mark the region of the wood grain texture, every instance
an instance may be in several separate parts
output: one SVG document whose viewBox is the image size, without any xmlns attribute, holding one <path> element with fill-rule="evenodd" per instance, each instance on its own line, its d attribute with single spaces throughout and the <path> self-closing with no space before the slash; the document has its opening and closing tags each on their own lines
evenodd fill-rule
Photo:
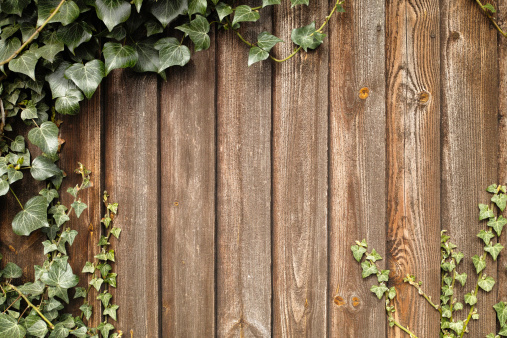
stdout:
<svg viewBox="0 0 507 338">
<path fill-rule="evenodd" d="M 103 191 L 102 184 L 101 150 L 102 142 L 102 109 L 101 100 L 103 96 L 100 87 L 90 100 L 85 100 L 81 105 L 80 113 L 75 116 L 59 116 L 62 120 L 60 136 L 65 142 L 61 150 L 59 167 L 67 173 L 60 190 L 61 203 L 69 207 L 75 198 L 66 192 L 67 188 L 82 184 L 81 175 L 74 173 L 79 161 L 88 169 L 92 171 L 92 177 L 93 187 L 87 189 L 80 192 L 78 197 L 89 207 L 84 210 L 78 220 L 72 212 L 70 221 L 64 225 L 79 232 L 72 246 L 68 249 L 69 261 L 75 273 L 81 278 L 78 286 L 87 287 L 89 282 L 92 278 L 90 274 L 82 274 L 81 270 L 87 261 L 94 262 L 94 256 L 100 252 L 97 244 L 101 234 L 102 195 Z M 97 292 L 93 287 L 90 292 L 89 302 L 93 307 L 92 317 L 89 321 L 89 325 L 97 326 L 101 320 L 100 312 L 101 302 L 96 299 Z M 76 315 L 80 313 L 79 308 L 82 302 L 72 302 L 69 310 Z"/>
<path fill-rule="evenodd" d="M 215 333 L 215 86 L 215 50 L 213 45 L 209 50 L 196 53 L 184 68 L 174 67 L 169 70 L 167 81 L 162 84 L 160 92 L 161 120 L 160 132 L 161 142 L 161 240 L 162 290 L 162 337 L 212 337 Z"/>
<path fill-rule="evenodd" d="M 325 43 L 314 52 L 299 54 L 288 62 L 275 65 L 273 88 L 273 145 L 272 150 L 273 194 L 273 336 L 323 337 L 327 335 L 327 317 L 328 297 L 327 292 L 328 254 L 327 215 L 328 161 L 328 66 L 329 40 L 325 38 Z M 287 42 L 275 49 L 275 54 L 281 59 L 293 51 L 290 36 L 292 29 L 306 25 L 315 20 L 318 26 L 328 14 L 327 2 L 315 3 L 310 7 L 302 6 L 290 7 L 290 1 L 275 7 L 274 34 Z"/>
<path fill-rule="evenodd" d="M 442 123 L 442 227 L 450 230 L 453 241 L 467 258 L 483 253 L 483 242 L 475 236 L 481 228 L 486 228 L 485 222 L 478 223 L 478 203 L 487 203 L 490 197 L 485 191 L 486 187 L 497 180 L 497 118 L 499 93 L 498 88 L 496 31 L 490 28 L 488 21 L 473 2 L 457 2 L 445 0 L 441 2 L 441 43 Z M 496 324 L 495 313 L 492 307 L 496 300 L 496 292 L 486 293 L 481 290 L 477 309 L 482 320 L 469 324 L 471 337 L 480 337 L 494 331 Z M 468 273 L 467 288 L 462 292 L 469 292 L 475 284 L 477 275 L 469 259 L 458 271 Z M 497 265 L 489 258 L 486 273 L 496 279 Z"/>
<path fill-rule="evenodd" d="M 386 337 L 386 326 L 378 324 L 385 321 L 384 304 L 371 294 L 370 287 L 373 283 L 378 284 L 374 277 L 363 283 L 360 267 L 351 254 L 350 248 L 356 240 L 366 239 L 370 249 L 374 247 L 385 260 L 386 234 L 386 177 L 385 138 L 386 126 L 385 103 L 385 10 L 383 1 L 357 1 L 344 4 L 346 12 L 330 22 L 329 48 L 330 52 L 330 89 L 329 93 L 330 111 L 330 164 L 329 171 L 330 197 L 329 293 L 327 301 L 329 308 L 329 337 Z M 362 88 L 367 88 L 369 95 L 364 99 L 358 97 Z M 385 268 L 384 260 L 378 264 Z"/>
<path fill-rule="evenodd" d="M 388 181 L 387 212 L 388 221 L 387 238 L 390 278 L 397 291 L 395 319 L 420 337 L 437 337 L 439 333 L 439 313 L 429 305 L 418 294 L 416 289 L 403 281 L 407 274 L 415 275 L 417 279 L 423 282 L 422 287 L 434 300 L 439 300 L 440 274 L 440 143 L 440 123 L 439 2 L 435 0 L 404 0 L 386 3 L 386 60 L 387 82 L 386 90 L 387 106 L 387 147 Z M 398 329 L 388 331 L 390 337 L 405 337 L 405 333 Z"/>
<path fill-rule="evenodd" d="M 159 267 L 159 184 L 159 150 L 157 77 L 153 74 L 141 75 L 128 71 L 116 70 L 111 72 L 107 80 L 105 111 L 106 116 L 105 131 L 105 161 L 104 165 L 105 187 L 110 193 L 110 201 L 119 203 L 118 216 L 114 222 L 123 230 L 116 247 L 117 262 L 113 268 L 118 272 L 118 286 L 111 301 L 119 305 L 117 328 L 127 333 L 132 329 L 135 337 L 157 337 L 159 333 Z"/>
<path fill-rule="evenodd" d="M 271 279 L 271 144 L 271 63 L 267 61 L 247 67 L 248 53 L 249 48 L 231 32 L 222 32 L 218 35 L 217 56 L 217 270 L 217 333 L 219 337 L 270 337 L 272 332 L 271 321 L 272 286 Z M 250 41 L 255 41 L 259 32 L 271 30 L 270 9 L 266 8 L 262 11 L 266 18 L 254 24 L 242 23 L 241 34 Z"/>
</svg>

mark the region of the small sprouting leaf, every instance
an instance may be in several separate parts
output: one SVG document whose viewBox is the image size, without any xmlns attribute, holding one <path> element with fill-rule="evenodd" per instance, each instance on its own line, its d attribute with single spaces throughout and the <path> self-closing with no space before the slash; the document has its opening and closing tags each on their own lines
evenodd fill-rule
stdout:
<svg viewBox="0 0 507 338">
<path fill-rule="evenodd" d="M 476 269 L 477 274 L 478 274 L 486 267 L 486 263 L 482 256 L 475 255 L 472 257 L 472 261 Z"/>
<path fill-rule="evenodd" d="M 94 5 L 96 9 L 97 17 L 104 22 L 104 23 L 110 32 L 117 25 L 121 23 L 126 21 L 130 16 L 131 12 L 131 4 L 123 0 L 96 0 Z"/>
<path fill-rule="evenodd" d="M 259 34 L 257 38 L 258 42 L 257 41 L 257 46 L 262 49 L 269 52 L 277 43 L 282 42 L 283 42 L 283 40 L 265 31 Z"/>
<path fill-rule="evenodd" d="M 18 324 L 18 320 L 5 313 L 0 313 L 0 337 L 18 338 L 22 338 L 26 335 L 26 331 L 22 325 Z"/>
<path fill-rule="evenodd" d="M 495 309 L 500 326 L 505 326 L 507 321 L 507 307 L 505 302 L 500 302 L 496 304 L 492 307 Z"/>
<path fill-rule="evenodd" d="M 74 201 L 71 205 L 73 207 L 76 214 L 77 218 L 79 218 L 81 214 L 87 207 L 87 205 L 79 200 L 78 201 Z"/>
<path fill-rule="evenodd" d="M 315 26 L 315 21 L 306 26 L 294 29 L 293 30 L 291 36 L 292 41 L 297 45 L 302 47 L 306 52 L 308 48 L 314 49 L 321 45 L 326 34 L 324 34 L 317 32 Z"/>
<path fill-rule="evenodd" d="M 30 142 L 37 146 L 45 153 L 49 155 L 55 155 L 58 149 L 59 144 L 58 139 L 59 128 L 51 121 L 46 121 L 39 126 L 34 128 L 30 130 L 28 134 L 28 138 Z"/>
<path fill-rule="evenodd" d="M 233 9 L 229 5 L 222 2 L 219 2 L 217 6 L 216 5 L 216 10 L 219 17 L 220 22 L 221 21 L 227 16 L 233 13 Z"/>
<path fill-rule="evenodd" d="M 170 23 L 178 16 L 184 13 L 188 8 L 188 0 L 157 0 L 150 8 L 150 12 L 157 18 L 164 28 Z"/>
<path fill-rule="evenodd" d="M 190 58 L 190 50 L 185 46 L 180 44 L 178 40 L 174 38 L 162 38 L 156 42 L 155 47 L 158 51 L 159 49 L 160 65 L 158 71 L 160 72 L 169 67 L 177 65 L 179 66 L 183 66 L 189 62 Z"/>
<path fill-rule="evenodd" d="M 258 12 L 254 10 L 250 7 L 246 5 L 241 5 L 236 7 L 232 25 L 233 27 L 236 23 L 245 22 L 254 22 L 260 19 L 260 15 Z"/>
<path fill-rule="evenodd" d="M 111 230 L 111 234 L 117 238 L 118 239 L 120 235 L 121 231 L 121 229 L 116 227 L 113 227 Z"/>
<path fill-rule="evenodd" d="M 484 249 L 484 251 L 489 252 L 495 262 L 500 252 L 504 247 L 499 243 L 498 243 L 494 245 L 488 244 Z"/>
<path fill-rule="evenodd" d="M 375 249 L 372 249 L 372 252 L 366 256 L 366 260 L 372 260 L 370 261 L 375 262 L 379 260 L 382 260 L 382 257 L 377 253 Z"/>
<path fill-rule="evenodd" d="M 487 187 L 486 191 L 494 194 L 499 192 L 499 188 L 497 184 L 491 184 L 491 185 Z"/>
<path fill-rule="evenodd" d="M 490 243 L 491 239 L 495 237 L 495 235 L 490 230 L 486 231 L 482 229 L 481 229 L 477 236 L 478 237 L 482 239 L 486 245 Z"/>
<path fill-rule="evenodd" d="M 495 203 L 499 209 L 503 212 L 505 210 L 507 203 L 507 195 L 502 193 L 498 194 L 495 194 L 491 199 L 491 201 Z"/>
<path fill-rule="evenodd" d="M 389 290 L 388 296 L 390 300 L 394 299 L 394 298 L 396 295 L 396 291 L 395 287 L 391 287 Z"/>
<path fill-rule="evenodd" d="M 44 156 L 39 156 L 32 161 L 32 166 L 30 170 L 32 176 L 35 180 L 42 181 L 61 173 L 61 170 L 51 160 Z"/>
<path fill-rule="evenodd" d="M 478 282 L 479 287 L 485 291 L 487 292 L 491 291 L 494 285 L 495 285 L 495 281 L 492 277 L 488 276 L 484 277 L 482 277 Z"/>
<path fill-rule="evenodd" d="M 483 4 L 482 8 L 491 12 L 492 13 L 496 13 L 496 10 L 492 4 L 488 3 L 484 5 Z"/>
<path fill-rule="evenodd" d="M 24 209 L 17 214 L 14 218 L 12 224 L 13 230 L 16 234 L 21 235 L 27 236 L 34 231 L 40 228 L 45 227 L 49 227 L 47 220 L 47 199 L 41 196 L 37 196 L 32 198 L 25 204 Z"/>
<path fill-rule="evenodd" d="M 383 282 L 387 282 L 389 280 L 389 276 L 390 270 L 383 270 L 377 274 L 378 281 L 379 283 Z"/>
<path fill-rule="evenodd" d="M 77 87 L 81 89 L 87 98 L 90 99 L 96 90 L 102 80 L 104 76 L 105 69 L 103 61 L 97 60 L 93 60 L 88 62 L 84 65 L 80 63 L 74 64 L 68 68 L 65 72 L 65 76 L 70 79 L 75 83 Z"/>
<path fill-rule="evenodd" d="M 269 57 L 269 53 L 266 51 L 256 46 L 254 46 L 250 48 L 248 58 L 248 66 L 250 66 L 255 63 L 258 62 L 265 60 Z"/>
<path fill-rule="evenodd" d="M 119 43 L 108 42 L 104 44 L 103 51 L 105 62 L 105 75 L 107 76 L 111 70 L 121 68 L 128 68 L 134 66 L 138 60 L 138 54 L 136 50 L 131 46 L 126 45 L 124 46 Z"/>
<path fill-rule="evenodd" d="M 360 262 L 364 254 L 365 252 L 366 254 L 367 249 L 361 246 L 357 245 L 352 245 L 351 248 L 354 258 L 359 262 Z"/>
<path fill-rule="evenodd" d="M 101 300 L 102 303 L 104 307 L 107 307 L 109 304 L 109 302 L 112 297 L 112 295 L 106 291 L 102 292 L 104 293 L 99 293 L 97 297 L 97 300 Z"/>
<path fill-rule="evenodd" d="M 444 305 L 446 306 L 442 306 L 442 317 L 445 318 L 451 318 L 452 314 L 451 309 L 450 311 L 450 306 L 448 305 Z"/>
<path fill-rule="evenodd" d="M 460 282 L 462 286 L 464 286 L 466 282 L 467 278 L 467 274 L 465 273 L 460 274 L 456 272 L 455 273 L 455 279 Z"/>
<path fill-rule="evenodd" d="M 493 210 L 490 209 L 488 205 L 484 204 L 479 204 L 480 213 L 479 214 L 479 220 L 483 220 L 489 218 L 491 218 L 495 216 Z"/>
<path fill-rule="evenodd" d="M 2 271 L 2 277 L 11 279 L 18 278 L 22 276 L 22 269 L 18 266 L 15 264 L 11 262 L 8 262 L 5 267 Z"/>
<path fill-rule="evenodd" d="M 81 287 L 77 287 L 76 286 L 75 291 L 74 299 L 84 297 L 82 298 L 86 298 L 87 294 L 87 292 L 86 288 Z"/>
<path fill-rule="evenodd" d="M 465 303 L 471 306 L 477 303 L 477 296 L 475 294 L 471 293 L 466 293 L 464 297 Z"/>
<path fill-rule="evenodd" d="M 370 289 L 378 298 L 379 299 L 381 299 L 385 292 L 390 290 L 384 285 L 386 284 L 382 283 L 378 286 L 376 285 L 372 285 Z"/>
<path fill-rule="evenodd" d="M 9 62 L 9 68 L 11 71 L 24 74 L 35 80 L 35 67 L 38 60 L 37 55 L 33 52 L 29 50 Z"/>
<path fill-rule="evenodd" d="M 363 270 L 362 273 L 362 278 L 365 278 L 373 274 L 375 274 L 378 272 L 377 268 L 375 264 L 369 261 L 365 261 L 361 263 L 361 266 Z"/>
<path fill-rule="evenodd" d="M 188 35 L 194 44 L 195 46 L 194 50 L 196 51 L 205 50 L 209 48 L 210 44 L 210 39 L 208 33 L 210 29 L 210 26 L 207 20 L 203 16 L 197 15 L 196 18 L 189 23 L 176 27 L 176 29 L 182 31 Z"/>
<path fill-rule="evenodd" d="M 82 273 L 93 273 L 95 272 L 95 268 L 94 264 L 88 261 L 85 264 L 85 265 L 82 270 Z"/>
<path fill-rule="evenodd" d="M 79 309 L 82 311 L 86 319 L 89 320 L 92 314 L 92 306 L 88 304 L 83 304 Z"/>
<path fill-rule="evenodd" d="M 458 311 L 463 309 L 463 304 L 460 302 L 456 302 L 454 305 L 453 310 L 454 310 Z"/>
<path fill-rule="evenodd" d="M 119 307 L 118 305 L 111 305 L 107 307 L 103 310 L 103 315 L 109 315 L 112 319 L 116 321 L 117 319 L 117 317 L 116 312 Z"/>
<path fill-rule="evenodd" d="M 57 243 L 52 243 L 51 241 L 47 240 L 43 242 L 42 243 L 44 247 L 44 255 L 48 254 L 49 253 L 57 250 L 58 248 L 56 244 Z"/>
</svg>

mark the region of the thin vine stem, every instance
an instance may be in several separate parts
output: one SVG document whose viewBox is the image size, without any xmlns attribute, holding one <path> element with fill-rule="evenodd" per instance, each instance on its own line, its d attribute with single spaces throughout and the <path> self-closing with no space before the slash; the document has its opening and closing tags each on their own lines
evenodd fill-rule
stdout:
<svg viewBox="0 0 507 338">
<path fill-rule="evenodd" d="M 494 26 L 499 33 L 505 37 L 507 37 L 507 33 L 505 32 L 501 29 L 496 21 L 489 11 L 486 9 L 484 7 L 481 1 L 479 0 L 475 0 L 476 2 L 480 7 L 480 8 Z"/>
<path fill-rule="evenodd" d="M 12 193 L 19 204 L 22 210 L 24 210 L 24 208 L 22 204 L 17 196 L 11 187 L 9 187 L 9 188 L 11 192 Z"/>
<path fill-rule="evenodd" d="M 9 310 L 9 308 L 13 306 L 21 297 L 22 296 L 18 296 L 14 301 L 15 302 L 13 302 L 1 313 L 3 314 Z"/>
<path fill-rule="evenodd" d="M 44 316 L 37 306 L 33 305 L 30 301 L 18 288 L 13 285 L 9 283 L 5 284 L 10 287 L 14 290 L 26 301 L 29 306 L 33 308 L 42 319 L 48 324 L 51 329 L 54 329 L 54 325 Z"/>
<path fill-rule="evenodd" d="M 386 302 L 386 306 L 385 308 L 388 318 L 393 318 L 392 321 L 392 323 L 403 331 L 407 333 L 412 338 L 418 338 L 415 334 L 408 329 L 408 327 L 405 327 L 398 322 L 392 317 L 390 315 L 389 311 L 387 307 L 389 302 L 388 292 L 387 290 L 384 294 L 385 299 L 387 300 Z M 394 303 L 393 306 L 395 306 Z"/>
<path fill-rule="evenodd" d="M 464 323 L 462 332 L 461 333 L 459 337 L 461 338 L 463 337 L 466 330 L 468 324 L 473 314 L 475 307 L 476 304 L 475 304 L 473 305 L 472 305 L 468 314 L 467 318 Z M 482 271 L 481 271 L 479 275 L 476 283 L 474 295 L 477 296 L 479 287 L 479 282 L 482 278 L 484 270 Z M 486 253 L 487 255 L 486 251 L 482 256 L 483 261 L 485 258 L 486 260 Z"/>
<path fill-rule="evenodd" d="M 67 1 L 65 0 L 61 0 L 61 1 L 50 16 L 46 19 L 42 25 L 38 27 L 34 33 L 28 38 L 28 40 L 23 43 L 20 48 L 13 53 L 9 58 L 1 62 L 0 61 L 0 66 L 8 63 L 21 53 L 26 46 L 33 41 L 33 40 L 49 22 L 58 12 L 63 4 Z"/>
</svg>

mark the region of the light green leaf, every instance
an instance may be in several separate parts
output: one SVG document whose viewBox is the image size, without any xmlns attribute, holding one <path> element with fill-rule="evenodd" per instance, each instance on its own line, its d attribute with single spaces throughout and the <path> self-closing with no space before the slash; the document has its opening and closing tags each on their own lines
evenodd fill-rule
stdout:
<svg viewBox="0 0 507 338">
<path fill-rule="evenodd" d="M 476 295 L 471 293 L 466 293 L 464 297 L 465 303 L 471 306 L 477 303 L 477 297 Z"/>
<path fill-rule="evenodd" d="M 488 3 L 484 5 L 483 4 L 482 8 L 492 13 L 496 13 L 496 10 L 492 4 Z"/>
<path fill-rule="evenodd" d="M 51 160 L 44 156 L 39 156 L 32 162 L 32 166 L 30 170 L 32 176 L 35 180 L 42 181 L 47 179 L 53 176 L 60 174 L 60 169 Z"/>
<path fill-rule="evenodd" d="M 8 262 L 2 272 L 2 277 L 8 279 L 13 279 L 18 278 L 22 276 L 22 269 L 18 266 L 12 262 Z"/>
<path fill-rule="evenodd" d="M 97 295 L 97 300 L 101 300 L 102 303 L 104 307 L 107 307 L 109 304 L 109 302 L 112 297 L 112 295 L 106 291 L 102 292 L 104 293 L 99 293 L 98 297 Z"/>
<path fill-rule="evenodd" d="M 179 66 L 183 66 L 189 62 L 190 58 L 190 53 L 189 48 L 185 46 L 180 44 L 178 40 L 174 38 L 162 38 L 156 42 L 155 47 L 159 51 L 160 61 L 160 65 L 158 71 L 160 72 L 169 67 L 177 65 Z"/>
<path fill-rule="evenodd" d="M 27 332 L 31 335 L 37 337 L 45 337 L 45 336 L 48 331 L 47 324 L 41 319 L 37 321 L 27 329 Z"/>
<path fill-rule="evenodd" d="M 392 287 L 389 289 L 388 298 L 392 300 L 396 295 L 396 291 L 395 287 Z"/>
<path fill-rule="evenodd" d="M 251 48 L 249 52 L 248 61 L 248 66 L 250 66 L 255 63 L 258 62 L 265 60 L 269 57 L 269 53 L 266 51 L 256 46 L 251 47 Z"/>
<path fill-rule="evenodd" d="M 68 230 L 64 231 L 63 232 L 61 235 L 62 240 L 70 244 L 68 245 L 72 245 L 78 233 L 76 230 Z"/>
<path fill-rule="evenodd" d="M 74 201 L 71 205 L 73 207 L 77 217 L 78 219 L 82 213 L 87 207 L 87 205 L 79 200 L 78 201 Z"/>
<path fill-rule="evenodd" d="M 24 74 L 35 80 L 35 67 L 37 63 L 38 59 L 37 55 L 33 52 L 29 50 L 23 53 L 19 56 L 9 62 L 9 68 L 11 71 Z"/>
<path fill-rule="evenodd" d="M 369 261 L 365 261 L 361 263 L 361 266 L 363 270 L 362 273 L 362 278 L 365 278 L 373 274 L 376 274 L 378 271 L 376 265 L 372 263 Z"/>
<path fill-rule="evenodd" d="M 107 76 L 111 70 L 121 68 L 128 68 L 133 67 L 136 63 L 138 59 L 138 54 L 136 50 L 131 46 L 124 46 L 119 43 L 108 42 L 104 44 L 103 51 L 105 62 L 105 75 Z"/>
<path fill-rule="evenodd" d="M 277 43 L 282 42 L 283 42 L 283 40 L 267 32 L 262 32 L 258 35 L 257 40 L 258 38 L 257 46 L 269 52 Z"/>
<path fill-rule="evenodd" d="M 220 22 L 221 21 L 227 16 L 233 13 L 234 12 L 231 6 L 222 2 L 221 2 L 216 6 L 216 10 L 219 17 Z"/>
<path fill-rule="evenodd" d="M 491 239 L 495 237 L 495 235 L 491 232 L 493 231 L 486 231 L 481 229 L 477 236 L 478 237 L 482 239 L 486 245 L 490 243 Z"/>
<path fill-rule="evenodd" d="M 0 316 L 0 337 L 5 338 L 22 338 L 25 336 L 26 332 L 22 325 L 19 325 L 17 320 L 7 314 L 1 313 Z"/>
<path fill-rule="evenodd" d="M 92 306 L 88 304 L 83 304 L 79 309 L 82 311 L 87 321 L 88 320 L 89 320 L 92 314 Z"/>
<path fill-rule="evenodd" d="M 58 324 L 57 324 L 49 337 L 50 338 L 64 338 L 68 337 L 69 333 L 70 333 L 68 328 L 67 328 L 60 323 Z"/>
<path fill-rule="evenodd" d="M 383 270 L 378 274 L 377 275 L 378 281 L 379 283 L 383 282 L 387 282 L 389 280 L 389 276 L 390 270 Z"/>
<path fill-rule="evenodd" d="M 184 24 L 180 26 L 176 27 L 176 29 L 180 30 L 187 34 L 195 45 L 194 49 L 196 52 L 201 50 L 205 50 L 209 48 L 210 44 L 210 39 L 208 35 L 209 29 L 210 31 L 210 26 L 207 20 L 203 16 L 197 15 L 195 19 L 188 24 Z"/>
<path fill-rule="evenodd" d="M 276 5 L 281 4 L 281 0 L 263 0 L 262 8 L 263 7 L 265 7 L 269 5 Z"/>
<path fill-rule="evenodd" d="M 367 249 L 361 246 L 357 245 L 353 245 L 351 248 L 354 258 L 359 262 L 360 262 L 364 254 L 365 252 L 366 254 Z"/>
<path fill-rule="evenodd" d="M 127 2 L 123 0 L 96 0 L 95 3 L 96 12 L 99 19 L 102 20 L 110 32 L 117 25 L 121 23 L 126 21 L 130 16 L 131 12 L 131 5 Z"/>
<path fill-rule="evenodd" d="M 47 240 L 43 242 L 42 243 L 44 247 L 44 255 L 45 255 L 49 253 L 57 250 L 58 249 L 56 244 L 51 242 L 52 241 Z"/>
<path fill-rule="evenodd" d="M 87 296 L 87 292 L 86 288 L 80 287 L 76 287 L 75 290 L 75 294 L 73 298 L 75 299 L 80 298 L 86 298 Z"/>
<path fill-rule="evenodd" d="M 326 34 L 316 32 L 315 27 L 315 22 L 313 22 L 306 26 L 294 29 L 293 30 L 291 36 L 292 41 L 297 45 L 302 47 L 306 52 L 308 48 L 314 49 L 321 45 Z"/>
<path fill-rule="evenodd" d="M 15 216 L 12 223 L 13 230 L 16 234 L 28 236 L 32 232 L 40 228 L 49 226 L 47 219 L 47 200 L 43 197 L 37 196 L 32 198 L 25 204 L 24 209 Z"/>
<path fill-rule="evenodd" d="M 382 257 L 377 253 L 375 249 L 372 249 L 372 252 L 366 256 L 366 260 L 372 260 L 370 261 L 375 262 L 379 260 L 382 260 Z"/>
<path fill-rule="evenodd" d="M 54 205 L 49 211 L 50 214 L 52 214 L 57 226 L 59 227 L 66 222 L 70 220 L 66 213 L 67 208 L 63 205 Z"/>
<path fill-rule="evenodd" d="M 7 60 L 13 53 L 21 47 L 21 43 L 20 40 L 16 37 L 9 39 L 6 40 L 2 39 L 0 41 L 0 60 L 3 61 Z M 5 66 L 0 66 L 0 69 L 3 73 L 3 67 Z"/>
<path fill-rule="evenodd" d="M 233 27 L 236 23 L 245 22 L 254 22 L 260 19 L 260 15 L 258 11 L 252 10 L 252 8 L 246 5 L 241 5 L 236 7 L 232 25 Z"/>
<path fill-rule="evenodd" d="M 206 14 L 207 6 L 207 1 L 205 0 L 189 0 L 188 9 L 188 15 L 192 15 L 198 13 L 204 15 Z"/>
<path fill-rule="evenodd" d="M 484 204 L 479 204 L 480 213 L 479 214 L 479 220 L 495 217 L 493 210 L 490 209 L 488 205 Z"/>
<path fill-rule="evenodd" d="M 55 105 L 55 110 L 61 114 L 72 115 L 76 115 L 79 111 L 80 105 L 79 107 L 79 102 L 83 100 L 84 97 L 81 91 L 77 89 L 69 89 L 64 96 L 57 98 Z"/>
<path fill-rule="evenodd" d="M 74 64 L 68 68 L 65 72 L 65 76 L 73 81 L 76 86 L 81 89 L 87 98 L 90 99 L 96 90 L 102 80 L 104 76 L 105 69 L 103 61 L 98 60 L 93 60 L 88 62 L 84 65 L 79 63 Z"/>
<path fill-rule="evenodd" d="M 43 123 L 38 127 L 31 129 L 28 134 L 28 138 L 30 142 L 37 146 L 45 153 L 49 155 L 55 155 L 58 149 L 59 144 L 58 139 L 58 135 L 59 131 L 57 126 L 52 122 L 48 121 Z"/>
<path fill-rule="evenodd" d="M 72 1 L 65 1 L 56 15 L 48 23 L 61 22 L 63 26 L 67 25 L 71 23 L 77 19 L 80 13 L 80 10 L 76 3 Z M 38 15 L 37 26 L 40 26 L 47 20 L 57 7 L 61 1 L 59 0 L 39 0 L 38 7 Z"/>
<path fill-rule="evenodd" d="M 9 188 L 10 186 L 8 180 L 2 179 L 0 176 L 0 196 L 4 196 L 5 195 L 9 192 Z"/>
<path fill-rule="evenodd" d="M 93 263 L 87 261 L 85 264 L 85 265 L 82 270 L 82 273 L 94 273 L 95 271 L 95 267 Z"/>
<path fill-rule="evenodd" d="M 379 299 L 381 299 L 383 296 L 385 292 L 389 291 L 389 289 L 383 284 L 385 283 L 381 283 L 379 286 L 375 285 L 372 285 L 370 289 L 378 298 Z"/>
<path fill-rule="evenodd" d="M 157 0 L 150 8 L 150 12 L 157 18 L 164 28 L 171 22 L 179 15 L 184 13 L 188 8 L 188 0 Z"/>
<path fill-rule="evenodd" d="M 446 306 L 442 306 L 442 317 L 445 318 L 451 318 L 452 314 L 451 309 L 450 311 L 450 306 L 448 305 L 444 305 Z"/>
<path fill-rule="evenodd" d="M 460 282 L 462 286 L 464 286 L 466 282 L 467 278 L 467 274 L 465 273 L 460 274 L 456 272 L 455 273 L 455 279 Z"/>
<path fill-rule="evenodd" d="M 492 277 L 488 276 L 481 278 L 478 282 L 479 287 L 485 291 L 487 292 L 491 291 L 494 285 L 495 285 L 495 281 Z"/>
<path fill-rule="evenodd" d="M 36 105 L 31 101 L 28 101 L 25 108 L 22 108 L 21 118 L 24 120 L 31 119 L 37 119 L 38 117 Z"/>
<path fill-rule="evenodd" d="M 21 292 L 26 295 L 37 296 L 41 295 L 44 291 L 45 287 L 45 284 L 40 281 L 36 281 L 32 283 L 30 282 L 26 283 L 23 285 L 18 287 Z"/>
<path fill-rule="evenodd" d="M 103 282 L 103 279 L 101 278 L 94 278 L 88 283 L 91 285 L 98 291 L 99 291 L 101 286 Z"/>
<path fill-rule="evenodd" d="M 53 189 L 42 189 L 38 194 L 46 198 L 48 202 L 48 206 L 55 198 L 59 198 L 59 195 L 57 190 Z"/>
<path fill-rule="evenodd" d="M 484 249 L 484 251 L 489 252 L 495 262 L 500 252 L 504 247 L 499 243 L 498 243 L 494 245 L 488 244 Z"/>
<path fill-rule="evenodd" d="M 69 303 L 68 295 L 66 290 L 77 285 L 79 281 L 79 277 L 73 274 L 70 264 L 67 264 L 65 269 L 57 264 L 53 264 L 48 271 L 43 273 L 41 277 L 41 281 L 52 287 L 49 292 L 65 301 L 67 303 Z"/>
<path fill-rule="evenodd" d="M 454 305 L 453 310 L 454 310 L 458 311 L 463 309 L 463 304 L 460 302 L 456 302 Z"/>
<path fill-rule="evenodd" d="M 491 201 L 495 203 L 502 212 L 505 210 L 507 203 L 507 195 L 502 193 L 498 194 L 495 194 L 491 199 Z"/>
<path fill-rule="evenodd" d="M 63 61 L 56 70 L 56 71 L 46 76 L 46 80 L 49 84 L 52 94 L 52 99 L 65 96 L 68 91 L 72 89 L 77 89 L 74 83 L 70 80 L 64 77 L 65 70 L 70 67 L 71 64 L 69 62 Z"/>
<path fill-rule="evenodd" d="M 24 152 L 25 150 L 25 140 L 23 136 L 19 135 L 18 135 L 12 143 L 11 141 L 11 145 L 10 147 L 12 151 L 19 152 Z"/>
<path fill-rule="evenodd" d="M 111 234 L 117 238 L 118 239 L 120 235 L 121 229 L 116 227 L 113 227 L 111 230 Z"/>
<path fill-rule="evenodd" d="M 477 274 L 478 274 L 486 267 L 486 263 L 485 260 L 482 259 L 482 255 L 480 258 L 477 254 L 472 257 L 472 261 L 476 269 Z"/>
<path fill-rule="evenodd" d="M 463 330 L 464 326 L 464 322 L 462 321 L 459 321 L 455 322 L 449 322 L 449 328 L 453 330 L 457 333 L 460 334 Z"/>
<path fill-rule="evenodd" d="M 496 304 L 492 307 L 495 309 L 500 326 L 505 326 L 507 321 L 507 304 L 503 302 L 500 302 Z"/>
</svg>

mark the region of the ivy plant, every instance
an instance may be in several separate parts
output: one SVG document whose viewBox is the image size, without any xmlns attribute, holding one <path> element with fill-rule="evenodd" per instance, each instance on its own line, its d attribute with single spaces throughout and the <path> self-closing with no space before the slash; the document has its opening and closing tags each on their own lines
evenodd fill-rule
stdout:
<svg viewBox="0 0 507 338">
<path fill-rule="evenodd" d="M 490 204 L 478 204 L 478 217 L 479 221 L 487 222 L 487 230 L 481 229 L 476 236 L 483 245 L 483 251 L 471 257 L 477 275 L 474 284 L 471 288 L 467 286 L 468 276 L 465 272 L 459 272 L 459 268 L 464 259 L 464 255 L 450 239 L 445 230 L 441 231 L 440 250 L 441 286 L 439 302 L 434 302 L 423 289 L 422 282 L 417 280 L 415 276 L 408 274 L 403 281 L 416 288 L 418 292 L 440 315 L 440 338 L 452 338 L 463 337 L 468 331 L 468 326 L 471 320 L 480 320 L 480 315 L 475 306 L 480 300 L 480 296 L 493 290 L 495 283 L 495 279 L 484 272 L 489 261 L 497 261 L 500 252 L 505 248 L 497 241 L 500 236 L 507 221 L 501 214 L 505 210 L 507 202 L 506 186 L 492 184 L 486 189 L 492 195 Z M 355 243 L 351 248 L 353 256 L 361 265 L 363 279 L 372 276 L 377 277 L 377 282 L 370 289 L 379 299 L 383 299 L 385 303 L 385 309 L 390 327 L 396 326 L 413 338 L 417 338 L 416 334 L 400 323 L 392 316 L 396 309 L 394 300 L 397 294 L 395 287 L 388 288 L 390 270 L 381 270 L 375 263 L 383 258 L 373 249 L 369 253 L 367 241 L 363 240 Z M 494 306 L 500 326 L 499 334 L 489 333 L 486 338 L 498 338 L 502 336 L 507 336 L 507 303 L 502 301 Z M 469 292 L 464 295 L 463 299 L 458 299 L 454 291 L 459 287 Z"/>
</svg>

